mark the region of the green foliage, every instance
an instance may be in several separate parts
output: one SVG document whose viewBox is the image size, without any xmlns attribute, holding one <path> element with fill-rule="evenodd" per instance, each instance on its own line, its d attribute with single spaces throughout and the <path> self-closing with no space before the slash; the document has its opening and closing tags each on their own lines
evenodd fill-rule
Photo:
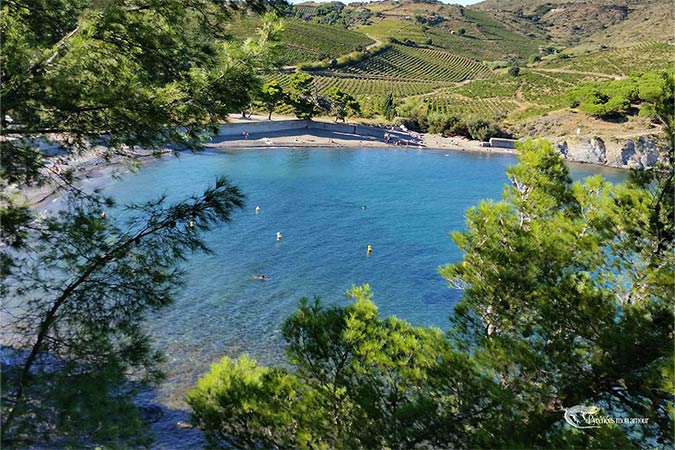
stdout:
<svg viewBox="0 0 675 450">
<path fill-rule="evenodd" d="M 382 114 L 386 120 L 391 121 L 395 117 L 396 113 L 395 105 L 392 92 L 385 99 L 382 105 Z"/>
<path fill-rule="evenodd" d="M 267 119 L 271 121 L 271 116 L 275 109 L 285 98 L 285 94 L 277 81 L 270 81 L 262 86 L 261 92 L 259 96 L 259 100 L 269 114 Z"/>
<path fill-rule="evenodd" d="M 641 114 L 650 116 L 654 116 L 653 105 L 665 87 L 666 72 L 656 71 L 651 71 L 624 79 L 582 84 L 566 92 L 565 96 L 571 107 L 579 109 L 597 117 L 606 118 L 622 116 L 628 113 L 632 103 L 645 102 L 645 107 Z"/>
<path fill-rule="evenodd" d="M 373 43 L 372 39 L 358 31 L 348 30 L 343 27 L 304 21 L 291 18 L 284 19 L 285 27 L 280 36 L 282 47 L 279 57 L 279 62 L 283 65 L 293 65 L 333 58 L 337 58 L 342 55 L 360 50 Z M 254 36 L 254 30 L 259 27 L 260 20 L 257 16 L 248 15 L 241 17 L 237 17 L 227 28 L 228 33 L 232 35 L 233 39 L 242 40 Z"/>
<path fill-rule="evenodd" d="M 517 66 L 513 65 L 508 68 L 508 74 L 513 77 L 518 77 L 518 76 L 520 72 L 520 68 Z"/>
<path fill-rule="evenodd" d="M 268 9 L 267 1 L 204 3 L 58 0 L 4 3 L 0 12 L 2 35 L 0 54 L 2 112 L 0 142 L 3 159 L 0 186 L 1 253 L 3 307 L 8 308 L 5 345 L 15 348 L 17 365 L 3 369 L 3 444 L 22 447 L 89 446 L 95 441 L 108 446 L 145 445 L 145 438 L 134 439 L 141 426 L 131 402 L 127 374 L 144 381 L 158 380 L 161 355 L 154 350 L 143 329 L 143 318 L 171 302 L 173 292 L 181 283 L 180 261 L 190 252 L 208 250 L 199 236 L 218 222 L 228 221 L 232 210 L 242 206 L 242 195 L 222 178 L 200 196 L 170 205 L 165 198 L 128 208 L 129 222 L 116 221 L 112 200 L 78 190 L 73 174 L 50 172 L 37 146 L 45 143 L 59 145 L 68 155 L 93 148 L 132 164 L 136 146 L 153 150 L 168 146 L 197 149 L 226 115 L 245 107 L 260 88 L 256 70 L 272 65 L 280 26 L 269 16 L 262 17 L 257 37 L 237 44 L 224 38 L 222 30 L 234 12 L 245 10 L 261 13 Z M 63 192 L 63 210 L 53 217 L 39 217 L 16 193 L 39 183 L 49 183 Z"/>
<path fill-rule="evenodd" d="M 335 121 L 340 120 L 344 121 L 347 116 L 360 114 L 361 107 L 358 101 L 353 97 L 337 88 L 334 88 L 328 91 L 327 98 L 330 103 L 331 114 L 335 116 Z"/>
<path fill-rule="evenodd" d="M 535 54 L 531 54 L 528 58 L 528 63 L 533 64 L 538 62 L 541 61 L 541 58 L 539 54 L 537 53 L 533 53 Z"/>
<path fill-rule="evenodd" d="M 667 379 L 672 364 L 673 240 L 657 251 L 665 230 L 672 230 L 666 214 L 659 215 L 657 230 L 645 225 L 658 209 L 650 189 L 629 185 L 611 186 L 598 176 L 573 184 L 561 158 L 549 143 L 529 141 L 520 147 L 521 163 L 507 171 L 511 182 L 501 202 L 484 202 L 467 212 L 467 231 L 453 233 L 453 239 L 464 253 L 464 261 L 444 267 L 440 273 L 453 284 L 464 289 L 464 297 L 455 310 L 453 334 L 491 376 L 511 387 L 513 396 L 501 406 L 508 414 L 491 425 L 493 434 L 520 448 L 567 447 L 573 442 L 583 447 L 622 448 L 638 446 L 653 437 L 665 448 L 673 444 L 670 432 L 672 379 Z M 590 429 L 576 437 L 559 425 L 561 409 L 580 404 L 596 404 L 612 415 L 649 418 L 649 425 Z M 496 447 L 499 442 L 488 439 L 483 446 Z M 673 196 L 672 185 L 665 190 Z"/>
<path fill-rule="evenodd" d="M 474 398 L 491 383 L 473 385 L 477 371 L 467 359 L 451 351 L 439 329 L 414 327 L 393 317 L 380 319 L 367 285 L 352 289 L 346 294 L 355 301 L 347 307 L 322 308 L 317 298 L 312 302 L 302 298 L 299 309 L 283 326 L 289 360 L 296 370 L 260 368 L 245 356 L 236 363 L 226 358 L 212 369 L 186 398 L 193 409 L 193 422 L 202 428 L 213 445 L 224 447 L 230 442 L 240 447 L 315 448 L 353 449 L 358 448 L 413 448 L 427 443 L 445 449 L 463 442 L 465 428 L 475 424 L 471 416 L 485 406 Z M 458 401 L 460 391 L 466 401 Z"/>
<path fill-rule="evenodd" d="M 475 140 L 486 141 L 493 137 L 500 137 L 503 133 L 497 124 L 486 119 L 480 118 L 475 118 L 467 121 L 466 127 L 471 138 Z"/>
<path fill-rule="evenodd" d="M 288 100 L 298 118 L 306 120 L 310 120 L 318 111 L 314 99 L 313 92 L 313 77 L 305 72 L 299 72 L 292 74 L 289 81 L 290 87 Z"/>
<path fill-rule="evenodd" d="M 14 311 L 10 324 L 13 330 L 12 340 L 5 343 L 27 349 L 20 365 L 3 372 L 4 399 L 3 441 L 23 441 L 45 424 L 57 425 L 51 437 L 66 436 L 75 443 L 80 439 L 98 438 L 105 442 L 135 422 L 125 414 L 113 414 L 113 410 L 135 412 L 129 405 L 131 391 L 119 388 L 129 372 L 153 382 L 160 377 L 159 366 L 161 355 L 153 349 L 142 325 L 146 315 L 171 303 L 175 289 L 182 283 L 178 265 L 189 252 L 209 251 L 199 236 L 216 223 L 229 221 L 232 211 L 243 206 L 242 194 L 224 179 L 218 179 L 213 187 L 185 202 L 168 205 L 166 198 L 127 207 L 130 217 L 120 224 L 115 219 L 115 211 L 101 212 L 114 206 L 111 199 L 72 196 L 58 215 L 38 220 L 26 233 L 31 251 L 15 254 L 11 283 L 6 290 L 5 305 Z M 138 431 L 137 427 L 124 433 L 124 439 Z M 106 405 L 110 410 L 106 413 L 100 409 Z"/>
<path fill-rule="evenodd" d="M 451 236 L 464 254 L 463 261 L 440 268 L 441 275 L 463 292 L 446 335 L 433 328 L 417 328 L 395 318 L 379 319 L 368 286 L 352 289 L 347 295 L 355 300 L 350 306 L 326 308 L 303 299 L 297 312 L 283 325 L 290 370 L 261 368 L 245 358 L 236 363 L 224 360 L 188 396 L 194 419 L 215 445 L 259 448 L 642 448 L 646 442 L 651 448 L 671 448 L 673 411 L 673 281 L 675 274 L 675 232 L 673 164 L 675 157 L 675 113 L 672 101 L 675 78 L 668 76 L 655 106 L 666 131 L 661 162 L 654 170 L 633 173 L 628 182 L 615 186 L 596 176 L 574 183 L 560 155 L 547 141 L 529 141 L 519 146 L 520 162 L 506 171 L 510 181 L 500 202 L 486 201 L 468 210 L 466 229 Z M 575 405 L 593 405 L 610 417 L 647 418 L 647 423 L 626 425 L 610 424 L 578 430 L 568 425 L 562 415 Z M 432 116 L 433 127 L 444 121 Z"/>
</svg>

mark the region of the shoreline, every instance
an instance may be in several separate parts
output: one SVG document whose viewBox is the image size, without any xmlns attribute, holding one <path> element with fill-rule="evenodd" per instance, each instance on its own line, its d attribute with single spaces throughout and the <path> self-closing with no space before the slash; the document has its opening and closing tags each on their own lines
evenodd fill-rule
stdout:
<svg viewBox="0 0 675 450">
<path fill-rule="evenodd" d="M 250 119 L 234 118 L 220 126 L 220 132 L 204 144 L 204 148 L 216 151 L 238 150 L 301 148 L 358 149 L 445 151 L 505 155 L 519 155 L 516 149 L 483 146 L 482 142 L 461 137 L 446 138 L 439 135 L 387 129 L 370 125 L 328 122 L 320 120 L 312 121 L 308 125 L 301 121 L 278 116 L 268 121 L 266 117 L 256 116 Z M 54 166 L 58 160 L 64 160 L 77 179 L 75 187 L 91 192 L 109 183 L 114 177 L 134 171 L 128 163 L 136 163 L 141 167 L 155 160 L 159 161 L 165 156 L 188 151 L 163 149 L 158 155 L 151 152 L 134 154 L 130 158 L 120 155 L 107 159 L 103 157 L 101 149 L 96 148 L 81 154 L 70 156 L 60 152 L 44 158 L 46 166 Z M 26 188 L 17 193 L 32 207 L 48 210 L 50 205 L 62 196 L 63 190 L 56 177 L 45 168 L 44 172 L 50 179 L 44 185 Z M 564 159 L 569 163 L 624 170 L 625 168 L 602 164 Z M 400 145 L 385 143 L 381 136 L 391 132 Z M 256 130 L 244 136 L 238 131 L 254 124 Z M 296 126 L 278 129 L 285 122 Z M 343 131 L 350 128 L 364 132 L 358 133 Z"/>
</svg>

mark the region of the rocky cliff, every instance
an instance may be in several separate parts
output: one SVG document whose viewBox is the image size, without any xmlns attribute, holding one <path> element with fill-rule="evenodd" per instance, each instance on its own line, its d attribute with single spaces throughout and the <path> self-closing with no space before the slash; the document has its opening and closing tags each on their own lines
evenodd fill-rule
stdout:
<svg viewBox="0 0 675 450">
<path fill-rule="evenodd" d="M 622 168 L 646 168 L 653 167 L 658 160 L 657 139 L 656 135 L 647 135 L 631 138 L 621 139 L 596 136 L 578 137 L 571 137 L 555 143 L 556 148 L 560 151 L 564 158 L 575 162 L 590 163 Z"/>
</svg>

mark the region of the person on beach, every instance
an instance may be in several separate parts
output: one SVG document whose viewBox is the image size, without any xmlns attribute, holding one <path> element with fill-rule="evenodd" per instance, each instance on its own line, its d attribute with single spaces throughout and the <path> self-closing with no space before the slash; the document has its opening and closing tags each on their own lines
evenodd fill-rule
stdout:
<svg viewBox="0 0 675 450">
<path fill-rule="evenodd" d="M 247 131 L 244 131 L 243 130 L 242 135 L 247 141 L 249 138 L 249 133 Z"/>
</svg>

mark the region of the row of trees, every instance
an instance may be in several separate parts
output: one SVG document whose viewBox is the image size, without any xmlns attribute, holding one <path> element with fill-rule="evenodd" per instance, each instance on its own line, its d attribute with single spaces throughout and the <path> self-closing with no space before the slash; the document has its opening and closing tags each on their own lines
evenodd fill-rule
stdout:
<svg viewBox="0 0 675 450">
<path fill-rule="evenodd" d="M 509 133 L 501 128 L 500 123 L 503 118 L 497 117 L 488 118 L 478 115 L 460 115 L 438 111 L 432 111 L 428 105 L 415 102 L 408 102 L 398 108 L 398 113 L 402 116 L 401 121 L 406 127 L 414 131 L 440 134 L 444 136 L 460 136 L 475 140 L 486 141 L 493 137 L 510 137 Z"/>
<path fill-rule="evenodd" d="M 285 93 L 278 81 L 271 81 L 263 85 L 256 101 L 268 112 L 268 121 L 276 108 L 284 104 L 292 107 L 296 116 L 301 119 L 308 120 L 320 113 L 328 114 L 334 117 L 336 121 L 340 120 L 344 121 L 347 117 L 359 114 L 361 108 L 359 102 L 352 96 L 336 87 L 330 89 L 325 96 L 320 96 L 316 91 L 313 84 L 313 77 L 309 74 L 302 72 L 296 72 L 290 78 L 289 91 Z"/>
<path fill-rule="evenodd" d="M 0 56 L 2 111 L 0 115 L 0 147 L 2 158 L 0 189 L 0 250 L 2 273 L 2 446 L 31 447 L 137 446 L 146 442 L 140 417 L 131 403 L 133 389 L 127 377 L 149 382 L 161 378 L 161 353 L 154 349 L 142 325 L 147 314 L 171 303 L 174 291 L 182 282 L 180 263 L 190 252 L 208 251 L 200 236 L 215 224 L 229 221 L 233 211 L 243 206 L 243 194 L 222 177 L 189 199 L 173 203 L 163 196 L 150 202 L 123 207 L 96 193 L 84 193 L 74 185 L 76 175 L 71 171 L 49 171 L 51 164 L 38 149 L 46 143 L 61 147 L 63 158 L 94 150 L 133 163 L 139 148 L 158 150 L 168 145 L 197 150 L 227 115 L 245 107 L 261 87 L 256 70 L 274 62 L 280 28 L 274 17 L 266 16 L 256 38 L 239 43 L 227 40 L 224 28 L 231 16 L 242 11 L 265 13 L 272 8 L 267 0 L 225 1 L 185 1 L 111 0 L 97 3 L 80 0 L 15 0 L 4 2 L 0 14 Z M 26 203 L 18 193 L 46 182 L 61 188 L 63 209 L 57 214 L 44 217 Z"/>
<path fill-rule="evenodd" d="M 661 160 L 656 168 L 632 173 L 626 181 L 615 186 L 596 176 L 574 183 L 560 155 L 545 141 L 528 141 L 520 147 L 520 162 L 507 170 L 509 181 L 501 201 L 485 201 L 467 211 L 467 230 L 451 234 L 464 255 L 464 260 L 439 269 L 452 287 L 464 290 L 446 335 L 433 328 L 414 327 L 394 317 L 380 318 L 367 286 L 353 288 L 346 294 L 354 301 L 348 307 L 322 307 L 319 301 L 302 300 L 299 309 L 282 326 L 291 369 L 261 367 L 245 355 L 238 360 L 222 359 L 188 396 L 194 420 L 215 447 L 324 449 L 389 448 L 673 448 L 674 368 L 675 190 L 673 167 L 675 160 L 675 79 L 668 75 L 654 107 L 664 129 Z M 585 423 L 575 405 L 612 417 L 642 418 L 641 424 Z M 564 418 L 585 428 L 572 427 Z"/>
<path fill-rule="evenodd" d="M 664 80 L 664 73 L 659 71 L 650 71 L 624 79 L 601 82 L 584 83 L 566 92 L 565 97 L 570 107 L 577 108 L 594 116 L 607 119 L 621 117 L 629 113 L 633 105 L 640 105 L 639 115 L 649 117 L 655 117 L 653 104 L 657 101 L 663 90 Z"/>
</svg>

